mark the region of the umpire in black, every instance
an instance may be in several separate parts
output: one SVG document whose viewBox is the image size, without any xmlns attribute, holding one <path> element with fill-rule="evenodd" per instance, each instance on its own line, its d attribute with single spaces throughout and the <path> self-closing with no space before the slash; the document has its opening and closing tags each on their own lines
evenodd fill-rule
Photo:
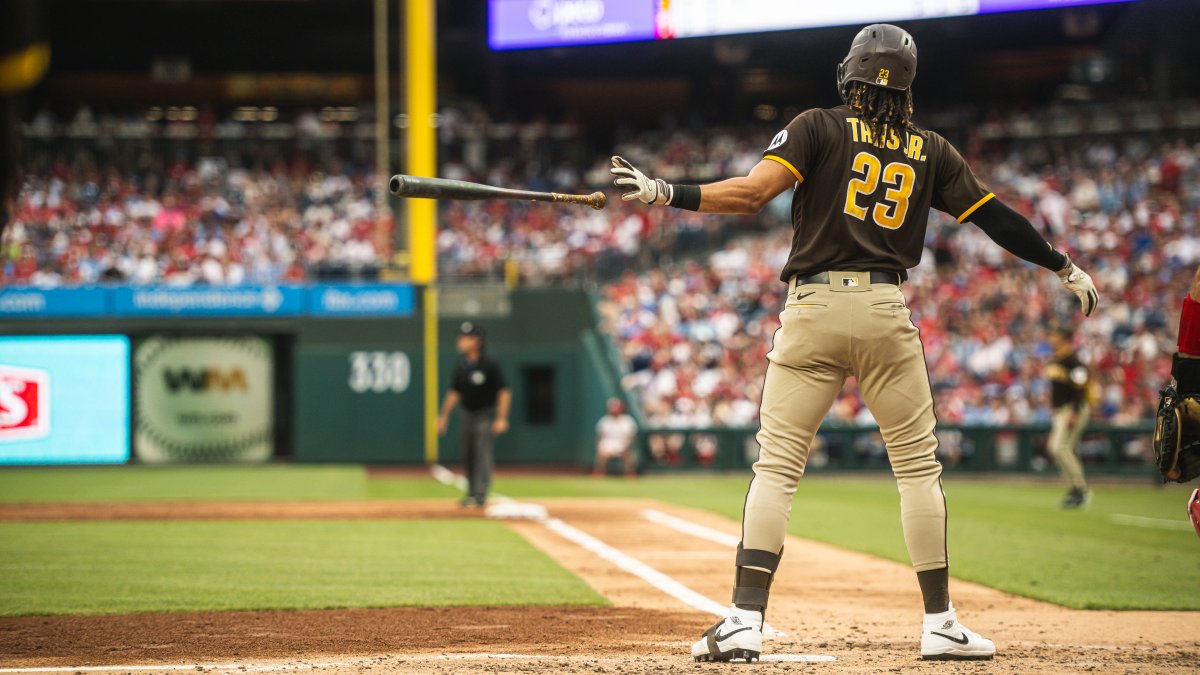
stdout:
<svg viewBox="0 0 1200 675">
<path fill-rule="evenodd" d="M 446 434 L 450 412 L 461 402 L 462 406 L 462 445 L 468 482 L 468 493 L 461 502 L 464 507 L 484 506 L 490 488 L 493 465 L 493 438 L 507 432 L 511 392 L 497 363 L 484 354 L 484 333 L 478 325 L 468 321 L 461 325 L 457 340 L 457 349 L 462 357 L 455 369 L 438 420 L 439 435 Z"/>
</svg>

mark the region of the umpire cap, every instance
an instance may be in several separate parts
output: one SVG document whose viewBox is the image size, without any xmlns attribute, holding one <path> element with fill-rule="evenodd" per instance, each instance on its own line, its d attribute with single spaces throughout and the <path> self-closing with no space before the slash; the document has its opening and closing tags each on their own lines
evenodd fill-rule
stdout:
<svg viewBox="0 0 1200 675">
<path fill-rule="evenodd" d="M 872 24 L 862 29 L 855 37 L 848 53 L 837 69 L 838 91 L 845 100 L 849 83 L 855 81 L 899 91 L 910 88 L 915 77 L 917 61 L 917 53 L 915 41 L 907 31 L 890 24 Z"/>
<path fill-rule="evenodd" d="M 459 335 L 464 336 L 471 336 L 476 337 L 482 340 L 484 337 L 484 332 L 478 324 L 470 321 L 465 321 L 460 326 Z"/>
</svg>

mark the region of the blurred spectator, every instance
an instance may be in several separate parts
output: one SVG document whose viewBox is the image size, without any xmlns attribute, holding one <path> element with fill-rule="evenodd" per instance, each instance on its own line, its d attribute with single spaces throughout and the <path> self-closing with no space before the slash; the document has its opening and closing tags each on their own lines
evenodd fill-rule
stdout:
<svg viewBox="0 0 1200 675">
<path fill-rule="evenodd" d="M 593 477 L 603 477 L 611 460 L 619 458 L 622 462 L 626 477 L 631 478 L 636 477 L 637 459 L 633 450 L 637 432 L 637 426 L 633 417 L 625 412 L 624 404 L 618 399 L 612 398 L 607 403 L 607 413 L 596 424 L 597 443 L 596 456 Z"/>
</svg>

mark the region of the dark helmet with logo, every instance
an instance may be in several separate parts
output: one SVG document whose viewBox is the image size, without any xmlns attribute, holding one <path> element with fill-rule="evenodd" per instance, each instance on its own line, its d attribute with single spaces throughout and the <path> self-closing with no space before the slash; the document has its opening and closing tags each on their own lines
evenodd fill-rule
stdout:
<svg viewBox="0 0 1200 675">
<path fill-rule="evenodd" d="M 862 29 L 855 37 L 847 55 L 838 67 L 837 76 L 839 92 L 844 102 L 847 96 L 850 82 L 861 82 L 893 90 L 902 91 L 909 89 L 915 77 L 917 62 L 917 53 L 915 41 L 907 31 L 889 24 L 872 24 Z"/>
</svg>

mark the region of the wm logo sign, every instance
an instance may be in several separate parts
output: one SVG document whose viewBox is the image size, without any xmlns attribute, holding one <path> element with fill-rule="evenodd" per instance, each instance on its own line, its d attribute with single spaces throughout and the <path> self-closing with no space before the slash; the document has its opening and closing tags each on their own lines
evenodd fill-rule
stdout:
<svg viewBox="0 0 1200 675">
<path fill-rule="evenodd" d="M 183 391 L 189 391 L 195 393 L 206 393 L 212 391 L 236 391 L 246 392 L 248 388 L 247 379 L 244 371 L 237 367 L 225 370 L 213 367 L 192 369 L 184 367 L 176 369 L 164 368 L 163 373 L 166 390 L 170 393 L 179 393 Z"/>
</svg>

